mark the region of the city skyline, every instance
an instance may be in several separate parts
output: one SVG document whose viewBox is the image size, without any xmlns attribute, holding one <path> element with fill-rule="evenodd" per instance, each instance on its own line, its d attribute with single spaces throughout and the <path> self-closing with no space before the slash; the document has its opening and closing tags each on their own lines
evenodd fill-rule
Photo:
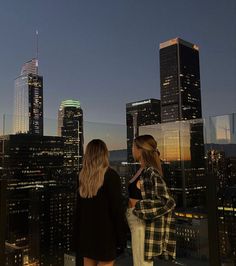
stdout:
<svg viewBox="0 0 236 266">
<path fill-rule="evenodd" d="M 84 148 L 91 139 L 100 138 L 106 143 L 110 154 L 110 166 L 117 171 L 121 179 L 124 204 L 129 197 L 127 186 L 134 168 L 131 146 L 136 135 L 151 134 L 157 142 L 148 153 L 152 159 L 158 150 L 163 170 L 162 176 L 175 201 L 175 217 L 177 248 L 177 262 L 187 259 L 190 266 L 194 260 L 216 266 L 223 262 L 236 262 L 235 250 L 236 220 L 234 197 L 236 180 L 236 130 L 235 89 L 236 51 L 234 47 L 236 34 L 232 26 L 235 3 L 230 0 L 226 4 L 200 1 L 196 3 L 181 0 L 174 3 L 168 0 L 164 2 L 139 0 L 99 1 L 70 0 L 67 4 L 63 1 L 32 1 L 25 6 L 25 1 L 4 4 L 4 12 L 0 9 L 0 28 L 4 37 L 0 43 L 0 69 L 2 76 L 0 80 L 0 205 L 0 222 L 6 233 L 0 239 L 0 263 L 8 265 L 15 260 L 15 265 L 64 265 L 75 259 L 73 237 L 77 234 L 74 222 L 80 170 Z M 14 107 L 14 78 L 15 80 L 17 114 L 23 113 L 27 119 L 27 126 L 12 133 L 14 118 L 9 110 Z M 140 162 L 145 161 L 145 151 L 141 151 Z M 127 242 L 127 254 L 131 254 L 130 246 Z M 156 166 L 146 162 L 145 167 Z M 137 147 L 146 150 L 145 146 Z M 13 75 L 13 82 L 9 81 Z M 127 240 L 131 240 L 127 233 Z"/>
<path fill-rule="evenodd" d="M 57 107 L 62 100 L 70 98 L 80 99 L 85 114 L 84 121 L 90 121 L 125 124 L 125 103 L 149 98 L 155 98 L 160 99 L 159 62 L 159 44 L 172 38 L 179 37 L 196 44 L 200 47 L 200 59 L 202 98 L 203 116 L 218 115 L 235 112 L 235 105 L 236 99 L 235 86 L 236 52 L 233 45 L 236 35 L 232 25 L 233 16 L 236 5 L 232 0 L 226 4 L 218 3 L 214 5 L 214 9 L 210 9 L 212 3 L 198 2 L 198 5 L 184 1 L 171 4 L 169 2 L 160 4 L 150 0 L 148 4 L 142 1 L 130 2 L 122 1 L 110 3 L 103 1 L 99 4 L 90 5 L 81 1 L 80 3 L 72 2 L 68 5 L 58 2 L 53 23 L 48 17 L 54 9 L 54 5 L 50 2 L 43 5 L 33 2 L 27 5 L 27 9 L 20 8 L 17 16 L 13 15 L 19 3 L 6 3 L 4 7 L 0 12 L 2 33 L 4 38 L 0 45 L 1 57 L 0 70 L 2 74 L 0 81 L 0 93 L 5 96 L 0 99 L 0 113 L 12 114 L 14 83 L 14 79 L 18 74 L 19 66 L 35 56 L 36 51 L 35 30 L 39 29 L 39 74 L 44 74 L 45 118 L 56 118 Z M 201 20 L 196 14 L 201 11 Z M 96 93 L 96 97 L 90 96 Z M 39 12 L 29 12 L 35 10 Z"/>
</svg>

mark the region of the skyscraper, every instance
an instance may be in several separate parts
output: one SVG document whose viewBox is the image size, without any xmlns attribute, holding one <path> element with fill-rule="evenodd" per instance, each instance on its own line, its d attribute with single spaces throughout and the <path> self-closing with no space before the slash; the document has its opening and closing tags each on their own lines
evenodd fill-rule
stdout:
<svg viewBox="0 0 236 266">
<path fill-rule="evenodd" d="M 194 44 L 185 41 L 179 38 L 175 38 L 160 44 L 160 69 L 161 103 L 161 122 L 167 122 L 200 118 L 202 117 L 201 102 L 200 79 L 199 56 L 199 48 Z"/>
<path fill-rule="evenodd" d="M 236 261 L 236 190 L 236 186 L 234 177 L 236 176 L 235 152 L 233 158 L 227 158 L 224 151 L 209 149 L 207 153 L 207 162 L 208 184 L 207 188 L 208 198 L 208 223 L 209 231 L 210 265 L 235 265 Z"/>
<path fill-rule="evenodd" d="M 78 170 L 82 165 L 83 147 L 83 112 L 79 100 L 64 100 L 61 104 L 58 113 L 58 135 L 64 137 L 65 137 L 65 146 L 64 167 L 70 167 L 74 168 Z"/>
<path fill-rule="evenodd" d="M 14 120 L 13 129 L 14 133 L 28 133 L 34 135 L 43 135 L 43 77 L 38 75 L 38 59 L 32 59 L 24 64 L 22 67 L 20 76 L 15 79 L 14 112 Z"/>
<path fill-rule="evenodd" d="M 204 163 L 204 150 L 203 127 L 201 103 L 200 77 L 199 54 L 199 49 L 197 45 L 190 43 L 179 38 L 175 38 L 160 44 L 160 75 L 161 97 L 161 119 L 164 137 L 165 141 L 164 148 L 170 152 L 170 156 L 174 150 L 185 156 L 180 156 L 173 166 L 172 172 L 174 177 L 168 180 L 174 181 L 169 184 L 173 192 L 177 202 L 177 207 L 181 207 L 185 208 L 189 207 L 204 206 L 205 198 Z M 170 161 L 175 161 L 173 156 Z M 175 121 L 181 121 L 178 123 Z M 189 158 L 186 157 L 188 154 Z"/>
<path fill-rule="evenodd" d="M 126 105 L 126 114 L 127 136 L 127 161 L 129 162 L 133 162 L 132 151 L 132 145 L 133 139 L 139 135 L 139 127 L 141 126 L 157 124 L 161 122 L 160 111 L 160 100 L 156 99 L 147 99 L 145 100 L 128 103 Z"/>
</svg>

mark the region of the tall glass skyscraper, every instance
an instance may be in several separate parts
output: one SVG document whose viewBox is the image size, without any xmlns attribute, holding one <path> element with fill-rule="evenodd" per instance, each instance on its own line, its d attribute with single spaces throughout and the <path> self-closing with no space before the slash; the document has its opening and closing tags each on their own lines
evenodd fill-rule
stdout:
<svg viewBox="0 0 236 266">
<path fill-rule="evenodd" d="M 77 169 L 82 166 L 83 146 L 83 111 L 80 102 L 77 100 L 64 100 L 61 104 L 58 113 L 58 135 L 66 138 L 65 145 L 65 154 L 64 163 L 65 167 L 72 167 Z"/>
<path fill-rule="evenodd" d="M 160 44 L 160 68 L 161 102 L 161 119 L 165 143 L 164 148 L 174 152 L 170 149 L 172 141 L 174 145 L 179 144 L 176 151 L 180 151 L 186 155 L 176 159 L 177 163 L 174 168 L 174 181 L 170 186 L 175 193 L 177 203 L 177 207 L 188 208 L 205 205 L 204 200 L 205 186 L 203 177 L 204 175 L 204 150 L 203 127 L 201 102 L 200 79 L 199 54 L 199 49 L 196 45 L 178 38 L 175 38 Z M 168 161 L 174 161 L 173 158 L 169 158 Z M 188 148 L 186 145 L 188 139 Z M 192 193 L 188 192 L 194 189 Z"/>
<path fill-rule="evenodd" d="M 199 48 L 194 44 L 185 41 L 179 38 L 175 38 L 160 44 L 160 68 L 161 102 L 161 117 L 162 123 L 183 120 L 202 118 L 201 101 L 200 80 L 199 57 Z"/>
<path fill-rule="evenodd" d="M 34 135 L 43 135 L 43 77 L 38 75 L 38 59 L 33 59 L 23 64 L 21 71 L 21 75 L 15 79 L 15 85 L 14 106 L 14 110 L 13 129 L 14 133 L 28 133 Z"/>
</svg>

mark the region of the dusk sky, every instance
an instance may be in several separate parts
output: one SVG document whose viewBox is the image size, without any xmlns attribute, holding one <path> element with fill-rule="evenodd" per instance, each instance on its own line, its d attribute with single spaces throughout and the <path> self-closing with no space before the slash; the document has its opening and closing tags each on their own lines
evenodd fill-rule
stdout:
<svg viewBox="0 0 236 266">
<path fill-rule="evenodd" d="M 10 1 L 1 1 L 0 16 L 0 114 L 13 114 L 14 96 L 14 80 L 20 73 L 22 64 L 35 56 L 35 30 L 39 30 L 39 72 L 44 78 L 44 117 L 57 119 L 57 111 L 62 100 L 73 98 L 80 100 L 86 121 L 103 122 L 118 124 L 125 124 L 125 103 L 150 98 L 160 98 L 159 43 L 177 37 L 196 44 L 200 47 L 200 64 L 203 116 L 228 114 L 236 111 L 236 0 L 230 0 L 195 0 L 87 0 L 12 0 Z"/>
</svg>

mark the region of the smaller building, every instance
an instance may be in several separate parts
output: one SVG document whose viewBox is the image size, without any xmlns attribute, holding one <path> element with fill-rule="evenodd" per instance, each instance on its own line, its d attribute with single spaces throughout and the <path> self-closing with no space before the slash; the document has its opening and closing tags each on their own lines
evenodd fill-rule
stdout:
<svg viewBox="0 0 236 266">
<path fill-rule="evenodd" d="M 176 225 L 177 247 L 177 257 L 185 257 L 198 259 L 202 260 L 206 260 L 209 258 L 208 239 L 208 224 L 207 215 L 202 212 L 184 210 L 184 211 L 175 211 L 176 217 Z"/>
<path fill-rule="evenodd" d="M 127 161 L 129 162 L 133 162 L 132 151 L 132 145 L 133 139 L 139 135 L 139 127 L 141 126 L 157 124 L 161 122 L 160 105 L 160 100 L 156 99 L 147 99 L 145 100 L 128 103 L 126 105 L 126 114 L 127 136 Z"/>
<path fill-rule="evenodd" d="M 21 247 L 16 246 L 6 242 L 5 249 L 5 253 L 6 261 L 5 266 L 23 266 L 23 248 Z"/>
<path fill-rule="evenodd" d="M 218 217 L 219 242 L 219 246 L 221 257 L 222 262 L 227 262 L 236 263 L 236 185 L 234 186 L 228 187 L 223 190 L 219 193 L 218 213 L 219 219 Z"/>
</svg>

